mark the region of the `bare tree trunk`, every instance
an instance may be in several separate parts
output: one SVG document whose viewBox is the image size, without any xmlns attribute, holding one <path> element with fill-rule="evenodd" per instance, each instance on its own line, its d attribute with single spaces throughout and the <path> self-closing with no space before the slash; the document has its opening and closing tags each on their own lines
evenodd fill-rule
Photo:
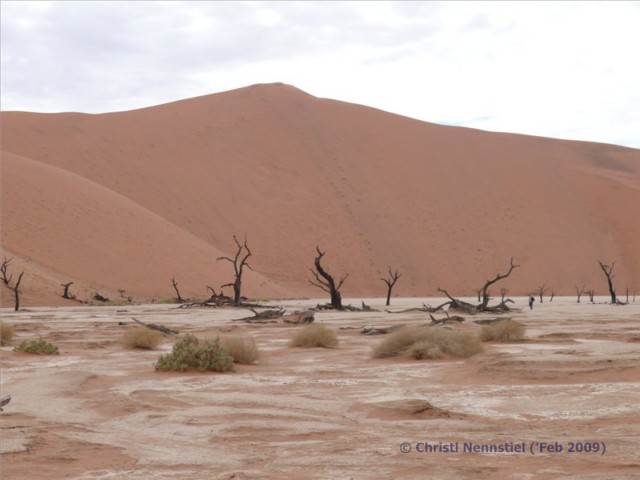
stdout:
<svg viewBox="0 0 640 480">
<path fill-rule="evenodd" d="M 576 286 L 575 285 L 575 289 L 577 296 L 577 303 L 580 303 L 581 296 L 585 293 L 585 287 L 584 285 L 580 288 Z"/>
<path fill-rule="evenodd" d="M 537 288 L 536 292 L 538 293 L 540 301 L 540 303 L 543 303 L 543 295 L 549 290 L 546 288 L 546 284 L 543 284 L 543 285 Z"/>
<path fill-rule="evenodd" d="M 386 306 L 390 306 L 390 301 L 392 293 L 392 290 L 399 277 L 401 276 L 397 269 L 393 273 L 392 271 L 390 265 L 388 270 L 389 274 L 389 277 L 385 279 L 386 278 L 380 278 L 387 286 L 387 291 Z"/>
<path fill-rule="evenodd" d="M 613 275 L 613 271 L 615 264 L 615 262 L 612 263 L 611 266 L 603 264 L 601 261 L 598 261 L 599 264 L 606 277 L 609 291 L 611 298 L 611 303 L 616 305 L 617 299 L 616 292 L 613 285 L 612 281 L 615 275 Z"/>
<path fill-rule="evenodd" d="M 14 311 L 19 311 L 20 305 L 19 290 L 19 286 L 21 282 L 24 272 L 21 272 L 16 283 L 14 287 L 15 303 Z"/>
<path fill-rule="evenodd" d="M 175 279 L 175 276 L 171 279 L 173 287 L 177 295 L 176 300 L 179 303 L 185 303 L 185 300 L 182 298 L 178 289 L 178 285 Z"/>
<path fill-rule="evenodd" d="M 310 270 L 316 281 L 310 280 L 311 284 L 321 289 L 330 294 L 330 303 L 332 308 L 340 310 L 343 309 L 340 289 L 348 276 L 348 274 L 342 277 L 336 285 L 334 278 L 321 266 L 321 261 L 326 252 L 322 252 L 317 245 L 316 250 L 318 255 L 315 257 L 314 263 L 316 270 Z"/>
<path fill-rule="evenodd" d="M 500 280 L 507 278 L 511 274 L 514 269 L 520 266 L 513 263 L 513 258 L 511 258 L 510 263 L 510 268 L 506 274 L 496 274 L 495 278 L 491 280 L 488 280 L 482 288 L 482 297 L 483 297 L 481 305 L 479 307 L 481 312 L 482 311 L 486 310 L 489 301 L 489 297 L 488 288 L 492 285 Z"/>
<path fill-rule="evenodd" d="M 626 302 L 628 305 L 629 301 L 629 288 L 627 285 L 626 290 Z"/>
<path fill-rule="evenodd" d="M 508 289 L 503 287 L 502 289 L 501 287 L 501 302 L 504 303 L 506 294 L 508 293 Z"/>
<path fill-rule="evenodd" d="M 64 287 L 64 291 L 62 297 L 62 298 L 75 300 L 74 299 L 76 298 L 74 296 L 70 296 L 69 294 L 69 290 L 70 286 L 75 282 L 70 282 L 66 284 L 62 284 L 60 285 Z"/>
<path fill-rule="evenodd" d="M 589 289 L 591 290 L 587 290 L 587 292 L 586 293 L 588 294 L 591 303 L 594 303 L 595 290 L 593 289 Z"/>
<path fill-rule="evenodd" d="M 239 306 L 241 302 L 241 294 L 243 270 L 245 266 L 251 270 L 252 270 L 251 266 L 248 263 L 248 259 L 252 254 L 248 246 L 246 236 L 245 234 L 244 244 L 240 244 L 235 235 L 233 238 L 236 244 L 237 248 L 236 256 L 233 259 L 229 257 L 220 257 L 216 260 L 227 260 L 234 266 L 234 282 L 223 285 L 220 287 L 230 286 L 233 288 L 234 294 L 233 306 Z"/>
</svg>

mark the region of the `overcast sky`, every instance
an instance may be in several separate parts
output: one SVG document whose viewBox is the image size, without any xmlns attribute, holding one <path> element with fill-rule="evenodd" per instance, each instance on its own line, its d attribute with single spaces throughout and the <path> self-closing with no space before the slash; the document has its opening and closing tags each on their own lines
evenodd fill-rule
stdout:
<svg viewBox="0 0 640 480">
<path fill-rule="evenodd" d="M 640 148 L 640 2 L 292 2 L 189 2 L 61 1 L 47 2 L 1 1 L 1 109 L 46 112 L 75 111 L 93 113 L 127 110 L 238 88 L 257 83 L 282 82 L 291 84 L 313 95 L 361 104 L 431 122 L 552 137 L 603 142 Z"/>
</svg>

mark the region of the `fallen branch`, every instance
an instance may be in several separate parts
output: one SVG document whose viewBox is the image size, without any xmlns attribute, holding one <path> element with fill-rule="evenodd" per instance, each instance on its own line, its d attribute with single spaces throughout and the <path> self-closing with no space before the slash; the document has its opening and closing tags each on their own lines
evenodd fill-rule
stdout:
<svg viewBox="0 0 640 480">
<path fill-rule="evenodd" d="M 282 307 L 275 309 L 266 310 L 262 312 L 258 312 L 252 307 L 246 307 L 255 314 L 253 315 L 255 316 L 232 320 L 234 322 L 259 323 L 277 323 L 275 322 L 269 322 L 264 320 L 269 320 L 279 318 L 283 316 L 286 310 Z"/>
<path fill-rule="evenodd" d="M 505 320 L 510 320 L 513 318 L 511 317 L 498 317 L 489 319 L 474 320 L 474 323 L 482 325 L 486 325 L 493 324 L 500 321 Z"/>
<path fill-rule="evenodd" d="M 445 312 L 447 318 L 437 319 L 432 315 L 429 315 L 432 321 L 431 324 L 432 326 L 437 325 L 442 325 L 448 323 L 459 322 L 457 323 L 465 321 L 465 318 L 457 315 L 450 316 L 448 312 Z"/>
<path fill-rule="evenodd" d="M 435 313 L 441 310 L 445 307 L 450 305 L 453 302 L 447 301 L 436 307 L 432 307 L 423 303 L 421 307 L 416 307 L 398 311 L 384 310 L 388 313 L 403 313 L 416 312 Z"/>
<path fill-rule="evenodd" d="M 140 321 L 135 318 L 132 317 L 132 320 L 141 325 L 150 329 L 159 331 L 168 335 L 174 334 L 178 334 L 179 332 L 177 331 L 161 325 L 153 324 L 147 324 Z"/>
<path fill-rule="evenodd" d="M 486 312 L 495 313 L 503 313 L 513 311 L 513 309 L 508 306 L 507 303 L 516 303 L 511 299 L 506 299 L 499 304 L 495 306 L 489 306 L 485 307 L 484 311 Z"/>
<path fill-rule="evenodd" d="M 11 400 L 11 396 L 9 395 L 5 396 L 0 399 L 0 411 L 4 410 L 1 408 L 8 404 Z"/>
<path fill-rule="evenodd" d="M 291 324 L 306 324 L 313 323 L 315 319 L 315 312 L 312 310 L 306 310 L 302 311 L 297 311 L 283 317 L 283 322 Z"/>
<path fill-rule="evenodd" d="M 387 327 L 378 327 L 368 326 L 361 329 L 360 333 L 366 335 L 376 335 L 387 334 L 392 332 L 404 326 L 404 324 L 397 324 L 399 325 L 394 325 Z"/>
</svg>

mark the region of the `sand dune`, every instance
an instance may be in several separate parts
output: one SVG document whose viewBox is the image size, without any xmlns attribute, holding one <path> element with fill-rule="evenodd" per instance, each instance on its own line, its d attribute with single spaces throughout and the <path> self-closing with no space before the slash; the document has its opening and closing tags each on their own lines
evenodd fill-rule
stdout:
<svg viewBox="0 0 640 480">
<path fill-rule="evenodd" d="M 575 285 L 586 285 L 603 294 L 606 286 L 596 260 L 616 261 L 618 289 L 640 289 L 640 151 L 616 146 L 496 133 L 425 123 L 367 107 L 314 97 L 288 85 L 269 83 L 134 111 L 95 115 L 2 112 L 2 248 L 67 278 L 113 289 L 123 288 L 136 295 L 172 295 L 169 277 L 177 275 L 190 295 L 204 294 L 204 284 L 217 286 L 230 280 L 228 266 L 215 261 L 217 255 L 233 253 L 233 235 L 247 235 L 254 254 L 252 265 L 256 273 L 246 293 L 260 297 L 318 295 L 307 279 L 317 244 L 327 251 L 326 263 L 333 274 L 350 273 L 343 290 L 346 296 L 382 295 L 384 286 L 380 279 L 389 265 L 403 272 L 396 293 L 406 296 L 433 295 L 438 287 L 470 295 L 485 279 L 506 268 L 512 255 L 522 267 L 503 285 L 519 295 L 545 283 L 559 294 L 571 294 Z"/>
</svg>

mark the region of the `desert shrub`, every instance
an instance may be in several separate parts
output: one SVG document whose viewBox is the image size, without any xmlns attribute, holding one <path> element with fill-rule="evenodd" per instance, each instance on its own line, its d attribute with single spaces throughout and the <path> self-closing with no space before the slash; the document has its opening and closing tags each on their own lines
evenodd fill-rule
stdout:
<svg viewBox="0 0 640 480">
<path fill-rule="evenodd" d="M 186 370 L 190 367 L 194 367 L 201 371 L 210 371 L 223 372 L 233 370 L 233 359 L 226 347 L 220 344 L 219 338 L 212 340 L 199 340 L 195 336 L 188 334 L 173 345 L 171 354 L 162 355 L 158 360 L 155 366 L 156 370 L 178 370 L 182 371 Z"/>
<path fill-rule="evenodd" d="M 520 340 L 524 337 L 525 329 L 524 325 L 516 321 L 509 319 L 504 319 L 492 324 L 484 325 L 483 326 L 480 333 L 480 338 L 484 341 L 501 341 L 506 342 L 511 341 Z"/>
<path fill-rule="evenodd" d="M 317 347 L 332 348 L 338 346 L 338 340 L 336 334 L 329 328 L 323 325 L 314 323 L 305 326 L 294 335 L 290 343 L 291 347 Z"/>
<path fill-rule="evenodd" d="M 255 340 L 251 337 L 230 336 L 220 337 L 220 342 L 229 352 L 232 357 L 234 362 L 240 364 L 253 364 L 259 359 L 259 352 Z"/>
<path fill-rule="evenodd" d="M 33 354 L 58 354 L 58 347 L 48 342 L 45 342 L 41 337 L 37 340 L 32 340 L 24 341 L 19 345 L 14 348 L 14 352 L 15 351 L 23 352 Z"/>
<path fill-rule="evenodd" d="M 444 353 L 441 348 L 441 347 L 429 341 L 420 341 L 411 345 L 408 350 L 408 355 L 413 358 L 418 360 L 425 359 L 438 359 L 443 357 Z"/>
<path fill-rule="evenodd" d="M 413 344 L 418 342 L 415 335 L 426 328 L 420 327 L 405 327 L 394 331 L 375 347 L 373 353 L 374 358 L 398 356 L 406 353 Z"/>
<path fill-rule="evenodd" d="M 163 335 L 158 331 L 143 327 L 133 327 L 125 331 L 121 339 L 121 343 L 127 348 L 136 349 L 145 349 L 152 350 L 162 343 L 163 339 Z"/>
<path fill-rule="evenodd" d="M 417 359 L 427 359 L 440 358 L 446 354 L 458 357 L 466 358 L 481 352 L 483 348 L 479 338 L 472 333 L 454 330 L 430 327 L 404 327 L 392 333 L 377 345 L 373 351 L 373 358 L 379 358 L 397 356 L 402 355 Z"/>
<path fill-rule="evenodd" d="M 9 344 L 12 340 L 14 335 L 14 328 L 10 325 L 0 322 L 0 346 L 5 346 Z"/>
</svg>

